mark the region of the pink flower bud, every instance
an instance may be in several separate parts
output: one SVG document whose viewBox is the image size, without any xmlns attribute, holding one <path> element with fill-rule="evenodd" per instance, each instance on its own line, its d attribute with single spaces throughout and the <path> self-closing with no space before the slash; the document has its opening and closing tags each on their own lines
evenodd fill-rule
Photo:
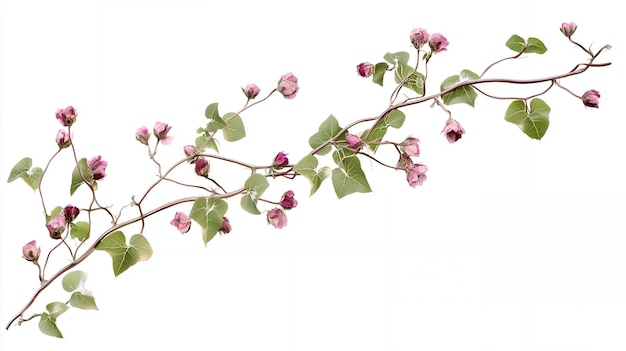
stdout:
<svg viewBox="0 0 626 351">
<path fill-rule="evenodd" d="M 571 37 L 575 32 L 577 28 L 577 25 L 573 22 L 569 23 L 562 23 L 560 30 L 567 38 L 571 38 Z"/>
<path fill-rule="evenodd" d="M 429 36 L 425 28 L 417 28 L 413 29 L 410 35 L 410 40 L 413 45 L 416 49 L 420 49 L 424 44 L 428 42 Z"/>
<path fill-rule="evenodd" d="M 281 152 L 279 152 L 275 157 L 275 158 L 272 165 L 274 169 L 280 169 L 286 167 L 289 163 L 289 161 L 285 153 Z"/>
<path fill-rule="evenodd" d="M 196 160 L 195 166 L 195 170 L 196 174 L 205 178 L 208 178 L 210 168 L 210 164 L 206 159 L 201 157 Z"/>
<path fill-rule="evenodd" d="M 219 233 L 222 234 L 229 234 L 232 229 L 232 228 L 229 221 L 227 217 L 223 217 L 222 220 L 222 226 L 219 230 Z"/>
<path fill-rule="evenodd" d="M 168 124 L 159 122 L 156 122 L 154 127 L 153 129 L 153 133 L 156 137 L 158 141 L 162 142 L 165 145 L 169 145 L 172 141 L 173 137 L 169 136 L 168 135 L 169 132 L 171 128 Z"/>
<path fill-rule="evenodd" d="M 297 93 L 299 89 L 298 82 L 297 78 L 290 72 L 282 76 L 279 81 L 277 90 L 287 99 L 291 99 L 295 98 Z"/>
<path fill-rule="evenodd" d="M 197 151 L 195 147 L 191 145 L 187 145 L 183 147 L 184 151 L 184 152 L 187 157 L 193 156 L 195 155 Z"/>
<path fill-rule="evenodd" d="M 67 127 L 72 125 L 76 120 L 77 114 L 73 106 L 69 106 L 64 109 L 61 108 L 57 109 L 56 113 L 56 117 L 60 124 Z"/>
<path fill-rule="evenodd" d="M 267 212 L 267 220 L 269 224 L 278 229 L 281 229 L 287 225 L 288 223 L 287 217 L 282 209 L 276 208 L 275 208 Z"/>
<path fill-rule="evenodd" d="M 346 141 L 348 145 L 348 147 L 355 150 L 360 148 L 363 144 L 363 143 L 360 138 L 355 135 L 348 133 L 346 136 Z"/>
<path fill-rule="evenodd" d="M 283 209 L 287 210 L 292 209 L 296 207 L 298 203 L 294 196 L 295 195 L 293 191 L 289 190 L 283 194 L 280 201 L 280 205 Z"/>
<path fill-rule="evenodd" d="M 73 222 L 80 212 L 78 208 L 71 205 L 67 205 L 63 210 L 64 216 L 66 223 L 69 223 Z"/>
<path fill-rule="evenodd" d="M 32 240 L 24 246 L 22 250 L 23 256 L 27 261 L 32 261 L 36 262 L 38 259 L 40 255 L 41 251 L 39 247 L 37 247 L 36 241 Z"/>
<path fill-rule="evenodd" d="M 368 77 L 372 76 L 375 71 L 375 66 L 372 64 L 368 62 L 364 62 L 357 65 L 357 71 L 359 75 L 360 76 L 365 78 Z"/>
<path fill-rule="evenodd" d="M 584 93 L 582 97 L 582 100 L 585 106 L 589 107 L 598 108 L 599 106 L 599 102 L 600 94 L 598 91 L 594 90 L 589 90 Z"/>
<path fill-rule="evenodd" d="M 258 95 L 260 91 L 259 87 L 255 84 L 250 84 L 243 88 L 242 89 L 242 90 L 247 98 L 249 99 L 253 99 Z"/>
<path fill-rule="evenodd" d="M 443 35 L 439 33 L 435 33 L 431 35 L 429 42 L 428 42 L 431 49 L 433 53 L 439 53 L 447 50 L 448 42 L 446 38 Z"/>
<path fill-rule="evenodd" d="M 65 215 L 58 214 L 47 223 L 46 226 L 49 231 L 50 237 L 53 239 L 61 239 L 63 233 L 65 232 L 66 226 Z"/>
<path fill-rule="evenodd" d="M 414 164 L 412 160 L 408 154 L 404 153 L 400 154 L 400 158 L 397 163 L 396 168 L 399 169 L 408 171 L 411 167 L 412 168 Z"/>
<path fill-rule="evenodd" d="M 136 139 L 137 140 L 141 143 L 145 145 L 148 145 L 149 137 L 150 139 L 150 134 L 147 128 L 148 127 L 143 126 L 139 128 L 138 128 L 135 135 Z"/>
<path fill-rule="evenodd" d="M 419 139 L 413 137 L 409 137 L 401 144 L 403 152 L 410 156 L 413 156 L 418 157 L 420 154 L 419 144 Z"/>
<path fill-rule="evenodd" d="M 175 215 L 174 219 L 170 221 L 170 224 L 174 226 L 183 234 L 187 233 L 190 229 L 191 224 L 191 220 L 185 213 L 181 212 L 176 212 Z"/>
<path fill-rule="evenodd" d="M 460 139 L 465 132 L 463 128 L 460 123 L 453 119 L 449 119 L 441 133 L 445 134 L 446 137 L 449 143 L 454 143 Z"/>
<path fill-rule="evenodd" d="M 87 164 L 90 169 L 91 169 L 93 177 L 94 180 L 98 180 L 103 179 L 106 175 L 105 171 L 108 164 L 107 162 L 102 160 L 100 156 L 96 156 L 89 160 Z"/>
<path fill-rule="evenodd" d="M 417 185 L 422 186 L 423 182 L 427 179 L 426 173 L 428 169 L 426 165 L 420 164 L 414 164 L 407 172 L 407 180 L 410 186 L 414 187 Z"/>
<path fill-rule="evenodd" d="M 73 136 L 73 133 L 68 133 L 67 131 L 63 130 L 59 130 L 56 137 L 56 142 L 60 149 L 68 148 L 71 144 L 71 140 Z"/>
</svg>

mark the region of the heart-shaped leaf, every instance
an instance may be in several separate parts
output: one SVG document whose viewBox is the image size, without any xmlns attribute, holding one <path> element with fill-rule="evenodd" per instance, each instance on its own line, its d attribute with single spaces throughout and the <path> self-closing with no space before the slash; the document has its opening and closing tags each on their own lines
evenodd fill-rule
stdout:
<svg viewBox="0 0 626 351">
<path fill-rule="evenodd" d="M 213 198 L 198 198 L 193 205 L 189 217 L 198 223 L 202 229 L 202 236 L 205 246 L 217 233 L 222 226 L 223 222 L 223 217 L 227 211 L 228 205 L 224 200 Z"/>
<path fill-rule="evenodd" d="M 309 142 L 310 146 L 314 149 L 321 145 L 330 139 L 336 136 L 342 129 L 339 125 L 337 119 L 331 114 L 320 126 L 317 133 L 316 133 L 309 138 Z M 327 145 L 318 152 L 319 155 L 324 155 L 329 153 L 332 149 L 330 145 Z M 345 132 L 344 135 L 339 136 L 336 140 L 338 141 L 345 140 Z"/>
<path fill-rule="evenodd" d="M 530 107 L 528 110 L 525 102 L 521 100 L 513 101 L 509 106 L 505 114 L 505 120 L 516 125 L 527 135 L 531 138 L 539 140 L 545 135 L 549 125 L 549 119 L 550 107 L 541 99 L 536 98 L 530 101 Z"/>
</svg>

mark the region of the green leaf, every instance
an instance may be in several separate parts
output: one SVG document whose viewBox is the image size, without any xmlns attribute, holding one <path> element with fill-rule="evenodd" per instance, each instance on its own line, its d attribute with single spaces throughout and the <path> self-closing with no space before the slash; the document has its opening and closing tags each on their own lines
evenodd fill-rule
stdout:
<svg viewBox="0 0 626 351">
<path fill-rule="evenodd" d="M 73 195 L 74 193 L 81 184 L 83 184 L 83 179 L 81 176 L 81 172 L 87 182 L 90 183 L 93 181 L 93 175 L 91 171 L 88 166 L 86 158 L 81 158 L 78 162 L 78 166 L 75 167 L 72 173 L 72 177 L 70 191 L 70 195 Z M 78 171 L 80 166 L 80 172 Z"/>
<path fill-rule="evenodd" d="M 324 167 L 318 171 L 317 169 L 318 161 L 316 157 L 312 155 L 307 155 L 294 166 L 294 170 L 302 175 L 310 181 L 311 185 L 310 195 L 313 195 L 319 188 L 324 179 L 328 177 L 328 167 Z"/>
<path fill-rule="evenodd" d="M 9 183 L 28 174 L 29 171 L 32 166 L 32 159 L 27 157 L 19 161 L 12 169 L 10 173 L 9 177 L 7 181 Z"/>
<path fill-rule="evenodd" d="M 117 231 L 110 234 L 97 245 L 96 249 L 104 251 L 111 255 L 114 274 L 116 277 L 138 262 L 146 260 L 150 258 L 152 254 L 152 249 L 146 238 L 140 234 L 136 234 L 131 237 L 130 246 L 126 244 L 126 239 L 122 231 Z"/>
<path fill-rule="evenodd" d="M 410 55 L 406 52 L 398 52 L 394 53 L 386 53 L 383 58 L 390 64 L 395 66 L 396 62 L 403 64 L 408 64 L 409 56 Z"/>
<path fill-rule="evenodd" d="M 224 139 L 231 142 L 239 140 L 246 136 L 244 125 L 241 116 L 237 115 L 235 117 L 235 113 L 227 113 L 224 117 L 226 120 L 226 125 L 223 130 Z"/>
<path fill-rule="evenodd" d="M 547 48 L 544 43 L 540 40 L 536 38 L 531 37 L 527 39 L 528 44 L 524 51 L 525 53 L 529 53 L 544 54 L 547 50 Z"/>
<path fill-rule="evenodd" d="M 44 312 L 40 315 L 40 320 L 38 325 L 40 330 L 43 334 L 59 338 L 63 338 L 63 336 L 56 324 L 56 319 L 51 317 L 48 313 Z"/>
<path fill-rule="evenodd" d="M 371 133 L 367 136 L 369 130 L 364 131 L 361 137 L 365 142 L 370 143 L 369 146 L 372 151 L 375 153 L 379 145 L 374 143 L 381 141 L 386 133 L 389 126 L 396 128 L 401 128 L 404 122 L 405 118 L 405 114 L 398 110 L 393 110 L 388 113 L 388 115 L 381 119 L 379 123 L 375 126 Z"/>
<path fill-rule="evenodd" d="M 46 310 L 48 311 L 50 318 L 55 319 L 62 314 L 68 310 L 69 308 L 65 303 L 59 302 L 53 302 L 46 305 Z"/>
<path fill-rule="evenodd" d="M 405 114 L 401 111 L 396 109 L 389 112 L 387 116 L 383 119 L 387 119 L 387 125 L 397 129 L 401 128 L 405 120 Z"/>
<path fill-rule="evenodd" d="M 213 132 L 220 129 L 226 127 L 226 122 L 219 116 L 218 107 L 218 103 L 213 103 L 208 105 L 205 111 L 206 118 L 211 120 L 207 125 L 205 130 L 208 132 Z"/>
<path fill-rule="evenodd" d="M 422 74 L 414 70 L 414 68 L 404 63 L 400 63 L 396 66 L 394 78 L 396 83 L 399 84 L 405 80 L 408 77 L 406 81 L 403 86 L 412 90 L 419 95 L 424 95 L 424 88 L 425 76 Z"/>
<path fill-rule="evenodd" d="M 375 69 L 374 73 L 372 77 L 373 82 L 381 86 L 383 86 L 384 76 L 389 66 L 386 62 L 380 62 L 375 65 Z"/>
<path fill-rule="evenodd" d="M 310 195 L 313 195 L 319 188 L 324 180 L 329 177 L 332 173 L 329 167 L 325 166 L 318 170 L 318 171 L 311 181 L 311 188 Z"/>
<path fill-rule="evenodd" d="M 189 217 L 198 223 L 202 229 L 202 235 L 205 246 L 216 234 L 222 226 L 223 222 L 223 217 L 227 211 L 228 205 L 224 200 L 212 198 L 198 198 L 193 205 Z"/>
<path fill-rule="evenodd" d="M 354 157 L 356 153 L 352 150 L 348 148 L 344 147 L 339 147 L 333 152 L 332 157 L 334 162 L 340 167 L 342 166 L 342 163 L 344 159 Z"/>
<path fill-rule="evenodd" d="M 460 103 L 465 103 L 473 107 L 477 96 L 477 94 L 472 86 L 468 85 L 456 89 L 442 96 L 444 104 L 449 105 Z M 463 81 L 467 81 L 480 78 L 477 74 L 469 70 L 463 70 L 460 75 L 451 76 L 443 81 L 440 87 L 440 91 L 443 91 L 452 87 Z"/>
<path fill-rule="evenodd" d="M 201 135 L 196 138 L 195 142 L 195 146 L 199 149 L 200 152 L 204 152 L 206 148 L 212 149 L 219 153 L 219 151 L 216 140 L 213 138 L 209 139 L 207 143 L 208 136 L 202 135 Z"/>
<path fill-rule="evenodd" d="M 363 192 L 361 193 L 371 192 L 371 189 L 361 168 L 360 162 L 357 157 L 347 157 L 342 162 L 341 168 L 335 168 L 332 172 L 332 181 L 335 192 L 339 199 L 347 195 L 357 192 Z"/>
<path fill-rule="evenodd" d="M 72 292 L 82 288 L 87 277 L 86 273 L 82 271 L 74 271 L 65 275 L 62 281 L 62 285 L 64 290 L 68 292 Z"/>
<path fill-rule="evenodd" d="M 88 292 L 80 292 L 76 291 L 71 295 L 70 300 L 70 305 L 74 307 L 86 310 L 98 310 L 97 306 L 95 302 L 95 298 Z"/>
<path fill-rule="evenodd" d="M 525 40 L 521 37 L 517 35 L 513 35 L 507 40 L 506 45 L 507 47 L 512 50 L 519 53 L 523 51 L 526 44 Z"/>
<path fill-rule="evenodd" d="M 261 213 L 257 207 L 258 198 L 259 199 L 269 186 L 269 182 L 267 180 L 265 176 L 258 174 L 254 173 L 246 180 L 244 184 L 244 188 L 247 193 L 242 196 L 241 203 L 242 208 L 248 212 L 257 215 Z"/>
<path fill-rule="evenodd" d="M 90 234 L 90 227 L 88 222 L 80 221 L 78 221 L 78 222 L 70 224 L 70 236 L 74 239 L 76 239 L 82 242 L 83 241 L 89 238 Z"/>
<path fill-rule="evenodd" d="M 513 101 L 509 106 L 505 114 L 505 120 L 516 125 L 527 135 L 531 138 L 539 140 L 545 135 L 549 125 L 549 119 L 550 107 L 541 99 L 536 98 L 530 101 L 530 108 L 527 112 L 527 107 L 525 102 L 521 100 Z"/>
<path fill-rule="evenodd" d="M 320 126 L 317 133 L 316 133 L 309 138 L 309 142 L 310 146 L 314 149 L 336 136 L 342 129 L 339 125 L 337 119 L 331 114 Z M 329 153 L 332 149 L 330 145 L 327 145 L 318 152 L 319 155 L 324 155 Z M 345 132 L 344 135 L 339 136 L 336 140 L 338 141 L 345 140 Z"/>
</svg>

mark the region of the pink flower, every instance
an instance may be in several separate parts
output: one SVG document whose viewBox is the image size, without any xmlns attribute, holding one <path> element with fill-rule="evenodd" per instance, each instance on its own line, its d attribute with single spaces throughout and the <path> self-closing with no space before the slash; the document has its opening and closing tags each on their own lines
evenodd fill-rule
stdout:
<svg viewBox="0 0 626 351">
<path fill-rule="evenodd" d="M 195 166 L 195 170 L 196 174 L 205 178 L 208 178 L 208 176 L 210 168 L 210 164 L 206 159 L 201 157 L 196 160 Z"/>
<path fill-rule="evenodd" d="M 80 212 L 80 210 L 76 207 L 71 205 L 67 205 L 63 210 L 63 212 L 66 223 L 69 223 L 73 222 Z"/>
<path fill-rule="evenodd" d="M 289 190 L 283 194 L 280 201 L 280 205 L 283 209 L 287 210 L 292 209 L 296 207 L 298 203 L 294 196 L 295 195 L 293 191 Z"/>
<path fill-rule="evenodd" d="M 187 233 L 189 231 L 191 224 L 191 220 L 185 213 L 181 212 L 176 212 L 175 215 L 174 219 L 169 223 L 174 226 L 183 234 Z"/>
<path fill-rule="evenodd" d="M 295 98 L 297 93 L 299 89 L 298 82 L 297 78 L 290 72 L 281 77 L 279 81 L 277 90 L 287 99 L 291 99 Z"/>
<path fill-rule="evenodd" d="M 413 45 L 416 49 L 420 49 L 427 41 L 428 43 L 429 36 L 425 28 L 417 28 L 413 29 L 410 35 L 410 40 Z"/>
<path fill-rule="evenodd" d="M 196 153 L 196 149 L 194 146 L 190 145 L 187 145 L 183 147 L 184 151 L 184 152 L 187 157 L 194 156 Z"/>
<path fill-rule="evenodd" d="M 365 78 L 366 77 L 370 77 L 375 71 L 375 66 L 372 64 L 368 62 L 364 62 L 357 65 L 357 71 L 359 75 L 360 76 Z"/>
<path fill-rule="evenodd" d="M 414 187 L 417 185 L 422 186 L 423 182 L 427 179 L 426 173 L 428 169 L 426 165 L 420 164 L 414 164 L 407 172 L 407 180 L 410 186 Z"/>
<path fill-rule="evenodd" d="M 363 143 L 361 139 L 355 135 L 348 133 L 346 136 L 346 141 L 348 145 L 349 148 L 354 149 L 359 149 L 362 145 Z"/>
<path fill-rule="evenodd" d="M 447 50 L 448 42 L 446 38 L 443 35 L 439 33 L 435 33 L 431 35 L 429 42 L 428 42 L 431 49 L 433 53 L 439 53 Z"/>
<path fill-rule="evenodd" d="M 39 247 L 37 247 L 36 241 L 32 240 L 24 246 L 22 250 L 23 256 L 27 261 L 32 261 L 36 262 L 38 259 L 40 255 L 41 251 Z"/>
<path fill-rule="evenodd" d="M 584 93 L 582 97 L 582 100 L 585 106 L 589 107 L 598 108 L 599 106 L 599 102 L 600 94 L 598 91 L 594 90 L 589 90 Z"/>
<path fill-rule="evenodd" d="M 465 132 L 463 128 L 460 123 L 453 119 L 449 119 L 441 133 L 445 134 L 446 137 L 449 143 L 454 143 L 460 139 Z"/>
<path fill-rule="evenodd" d="M 219 230 L 219 233 L 222 234 L 229 234 L 232 229 L 232 228 L 229 221 L 227 217 L 223 217 L 222 220 L 222 226 Z"/>
<path fill-rule="evenodd" d="M 288 221 L 286 216 L 283 210 L 278 208 L 275 208 L 267 212 L 267 220 L 269 224 L 278 229 L 282 229 L 284 227 L 288 224 Z"/>
<path fill-rule="evenodd" d="M 249 99 L 253 99 L 258 95 L 260 91 L 259 87 L 255 84 L 250 84 L 243 88 L 242 89 L 242 90 L 247 98 Z"/>
<path fill-rule="evenodd" d="M 136 139 L 137 140 L 141 143 L 145 145 L 148 145 L 149 137 L 150 139 L 150 134 L 147 128 L 148 127 L 143 126 L 139 128 L 138 128 L 135 135 Z"/>
<path fill-rule="evenodd" d="M 66 228 L 67 223 L 66 225 L 65 217 L 64 215 L 58 214 L 47 223 L 46 226 L 49 231 L 50 237 L 53 239 L 60 239 L 62 235 Z"/>
<path fill-rule="evenodd" d="M 167 135 L 171 129 L 171 125 L 170 127 L 167 123 L 156 122 L 154 127 L 153 132 L 156 137 L 158 141 L 162 142 L 165 145 L 169 145 L 172 141 L 173 137 Z"/>
<path fill-rule="evenodd" d="M 577 25 L 573 22 L 569 23 L 562 23 L 560 30 L 567 38 L 571 38 L 571 37 L 575 32 L 577 28 Z"/>
<path fill-rule="evenodd" d="M 95 157 L 94 157 L 88 161 L 88 167 L 91 169 L 93 177 L 94 180 L 98 180 L 103 179 L 106 175 L 105 171 L 108 164 L 106 161 L 101 160 L 101 156 L 97 156 Z"/>
<path fill-rule="evenodd" d="M 64 130 L 59 130 L 56 137 L 56 142 L 60 149 L 68 148 L 71 144 L 71 140 L 73 136 L 73 133 L 69 133 Z"/>
<path fill-rule="evenodd" d="M 402 153 L 397 163 L 396 168 L 401 170 L 405 170 L 407 171 L 411 168 L 412 168 L 414 164 L 412 160 L 408 154 L 404 153 Z"/>
<path fill-rule="evenodd" d="M 73 106 L 69 106 L 64 109 L 61 108 L 57 109 L 56 113 L 56 117 L 60 124 L 67 127 L 72 125 L 76 120 L 77 114 Z"/>
<path fill-rule="evenodd" d="M 401 144 L 403 152 L 404 151 L 407 155 L 412 156 L 418 157 L 420 154 L 419 144 L 419 139 L 413 137 L 409 137 L 405 139 L 405 141 Z"/>
<path fill-rule="evenodd" d="M 275 157 L 272 166 L 275 169 L 280 169 L 285 167 L 289 164 L 289 160 L 284 152 L 279 152 Z"/>
</svg>

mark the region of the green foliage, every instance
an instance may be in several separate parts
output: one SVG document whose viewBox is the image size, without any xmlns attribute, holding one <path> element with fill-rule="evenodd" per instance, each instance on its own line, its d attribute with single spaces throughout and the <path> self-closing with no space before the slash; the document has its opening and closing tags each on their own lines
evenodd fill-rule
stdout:
<svg viewBox="0 0 626 351">
<path fill-rule="evenodd" d="M 363 192 L 361 193 L 372 192 L 361 166 L 359 159 L 355 156 L 353 157 L 347 157 L 342 160 L 339 167 L 332 170 L 332 181 L 335 192 L 339 199 L 347 195 L 357 192 Z"/>
<path fill-rule="evenodd" d="M 380 142 L 383 138 L 387 131 L 390 126 L 397 129 L 403 125 L 405 118 L 405 114 L 399 110 L 392 110 L 383 118 L 380 121 L 368 135 L 369 130 L 365 130 L 361 136 L 361 139 L 368 143 L 370 148 L 375 153 L 379 145 L 375 142 Z"/>
<path fill-rule="evenodd" d="M 550 107 L 541 99 L 536 98 L 531 100 L 529 110 L 525 101 L 521 100 L 513 101 L 509 106 L 505 114 L 505 120 L 516 125 L 527 135 L 531 138 L 539 140 L 545 135 L 549 125 L 549 119 Z"/>
<path fill-rule="evenodd" d="M 59 302 L 54 302 L 47 305 L 46 308 L 47 312 L 42 312 L 39 323 L 39 328 L 41 332 L 47 335 L 52 336 L 59 338 L 63 338 L 62 334 L 56 325 L 56 321 L 57 317 L 64 313 L 69 308 L 66 304 Z"/>
<path fill-rule="evenodd" d="M 375 69 L 374 73 L 372 77 L 373 82 L 381 86 L 383 86 L 384 76 L 389 66 L 386 62 L 380 62 L 375 65 Z"/>
<path fill-rule="evenodd" d="M 189 217 L 201 226 L 202 230 L 202 236 L 205 246 L 216 234 L 222 226 L 223 222 L 223 216 L 227 213 L 228 205 L 223 199 L 209 198 L 198 198 L 193 205 Z"/>
<path fill-rule="evenodd" d="M 387 52 L 384 56 L 385 61 L 392 65 L 394 65 L 397 63 L 408 64 L 409 58 L 409 53 L 405 52 L 401 52 L 391 53 Z"/>
<path fill-rule="evenodd" d="M 508 48 L 516 52 L 521 53 L 524 49 L 525 44 L 526 44 L 524 39 L 518 35 L 513 34 L 508 40 L 507 39 L 506 45 Z"/>
<path fill-rule="evenodd" d="M 84 283 L 87 277 L 86 273 L 82 271 L 73 271 L 66 274 L 63 279 L 62 282 L 63 289 L 68 292 L 72 292 L 84 286 Z"/>
<path fill-rule="evenodd" d="M 419 72 L 415 71 L 413 67 L 412 67 L 407 64 L 399 62 L 395 69 L 395 73 L 394 78 L 396 83 L 399 84 L 403 82 L 403 87 L 409 88 L 415 92 L 420 96 L 424 94 L 425 76 Z"/>
<path fill-rule="evenodd" d="M 31 169 L 32 165 L 32 159 L 27 157 L 19 161 L 12 169 L 10 173 L 9 177 L 7 181 L 9 183 L 19 178 L 23 179 L 26 184 L 34 190 L 35 190 L 39 187 L 40 181 L 43 175 L 43 171 L 40 167 L 35 167 Z"/>
<path fill-rule="evenodd" d="M 93 179 L 93 175 L 91 171 L 88 166 L 86 158 L 81 158 L 78 162 L 78 166 L 75 167 L 72 173 L 71 185 L 70 190 L 70 194 L 72 196 L 79 186 L 84 183 L 83 178 L 84 176 L 85 181 L 95 185 L 95 181 Z M 78 170 L 80 166 L 80 171 Z M 82 172 L 82 177 L 80 176 Z"/>
<path fill-rule="evenodd" d="M 471 85 L 465 85 L 441 96 L 444 104 L 449 105 L 460 103 L 465 103 L 473 107 L 474 105 L 477 94 Z M 474 80 L 480 78 L 477 74 L 469 70 L 464 70 L 458 75 L 454 75 L 449 77 L 443 81 L 440 87 L 440 91 L 443 91 L 452 87 L 461 82 Z"/>
<path fill-rule="evenodd" d="M 131 237 L 128 245 L 127 246 L 125 236 L 122 231 L 117 231 L 110 234 L 99 243 L 96 249 L 104 251 L 110 254 L 112 258 L 112 263 L 114 275 L 117 276 L 138 262 L 148 260 L 152 255 L 152 249 L 146 238 L 140 234 L 136 234 Z"/>
<path fill-rule="evenodd" d="M 302 175 L 310 181 L 311 185 L 310 195 L 313 195 L 319 188 L 324 180 L 328 177 L 329 173 L 329 167 L 323 167 L 318 170 L 318 161 L 316 157 L 312 155 L 307 155 L 294 166 L 294 170 Z"/>
<path fill-rule="evenodd" d="M 96 310 L 98 309 L 94 298 L 90 292 L 84 289 L 84 283 L 87 277 L 87 273 L 80 271 L 74 271 L 65 275 L 62 281 L 63 289 L 68 292 L 72 292 L 70 299 L 70 305 L 74 307 L 89 310 Z"/>
<path fill-rule="evenodd" d="M 71 296 L 69 301 L 71 306 L 82 309 L 87 310 L 98 310 L 94 297 L 88 292 L 82 291 L 84 292 L 75 291 Z"/>
<path fill-rule="evenodd" d="M 210 120 L 207 125 L 205 129 L 208 132 L 213 132 L 223 128 L 227 125 L 225 121 L 219 116 L 218 107 L 218 103 L 213 103 L 208 105 L 205 111 L 206 118 Z"/>
<path fill-rule="evenodd" d="M 537 38 L 529 37 L 527 41 L 528 45 L 524 51 L 526 53 L 531 53 L 542 54 L 546 52 L 547 48 L 543 42 Z"/>
<path fill-rule="evenodd" d="M 231 112 L 232 113 L 228 113 L 223 117 L 226 121 L 226 125 L 223 129 L 224 140 L 232 142 L 239 140 L 246 136 L 244 125 L 241 116 L 237 115 Z"/>
<path fill-rule="evenodd" d="M 76 239 L 82 242 L 83 241 L 88 239 L 90 235 L 90 226 L 88 222 L 80 221 L 73 223 L 70 224 L 70 236 L 74 239 Z"/>
<path fill-rule="evenodd" d="M 528 40 L 524 40 L 523 38 L 518 35 L 512 35 L 506 43 L 506 46 L 512 50 L 519 53 L 523 52 L 527 53 L 531 53 L 542 54 L 546 52 L 547 48 L 543 42 L 537 38 L 529 37 Z"/>
<path fill-rule="evenodd" d="M 258 200 L 266 190 L 269 186 L 269 182 L 267 181 L 266 177 L 260 174 L 253 173 L 245 182 L 244 187 L 246 191 L 246 194 L 242 196 L 241 203 L 242 208 L 248 212 L 257 215 L 261 213 L 257 208 L 257 204 Z"/>
<path fill-rule="evenodd" d="M 342 129 L 339 125 L 337 119 L 331 114 L 320 126 L 317 133 L 316 133 L 309 138 L 309 142 L 310 146 L 314 149 L 336 136 Z M 318 153 L 320 155 L 324 155 L 329 153 L 332 149 L 329 144 L 321 149 Z M 345 133 L 335 139 L 338 141 L 345 140 Z"/>
<path fill-rule="evenodd" d="M 206 148 L 212 149 L 219 153 L 219 151 L 216 140 L 212 137 L 209 139 L 210 135 L 208 133 L 204 133 L 204 131 L 202 128 L 198 131 L 203 135 L 198 136 L 195 141 L 195 145 L 198 150 L 203 153 Z"/>
</svg>

